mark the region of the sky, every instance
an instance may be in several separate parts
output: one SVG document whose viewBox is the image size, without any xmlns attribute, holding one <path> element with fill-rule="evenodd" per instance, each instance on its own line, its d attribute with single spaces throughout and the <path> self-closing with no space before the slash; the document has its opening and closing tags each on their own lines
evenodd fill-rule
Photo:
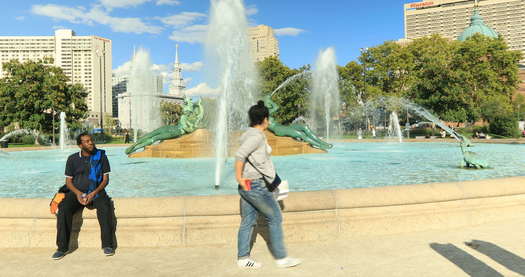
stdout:
<svg viewBox="0 0 525 277">
<path fill-rule="evenodd" d="M 171 69 L 175 56 L 175 43 L 179 44 L 180 61 L 183 65 L 183 75 L 189 92 L 198 95 L 200 91 L 208 88 L 203 70 L 205 66 L 203 40 L 208 20 L 210 2 L 215 0 L 24 0 L 2 5 L 3 15 L 0 19 L 0 35 L 53 35 L 54 30 L 62 28 L 73 29 L 79 36 L 92 35 L 100 36 L 112 40 L 112 67 L 118 72 L 126 71 L 133 53 L 133 49 L 141 47 L 149 50 L 154 69 L 166 76 Z M 360 48 L 375 46 L 389 40 L 396 40 L 404 37 L 403 16 L 403 4 L 416 1 L 400 0 L 244 0 L 248 22 L 253 26 L 263 24 L 273 27 L 279 42 L 281 62 L 292 68 L 297 68 L 307 64 L 313 64 L 320 51 L 328 47 L 334 47 L 338 64 L 343 65 L 357 58 Z"/>
</svg>

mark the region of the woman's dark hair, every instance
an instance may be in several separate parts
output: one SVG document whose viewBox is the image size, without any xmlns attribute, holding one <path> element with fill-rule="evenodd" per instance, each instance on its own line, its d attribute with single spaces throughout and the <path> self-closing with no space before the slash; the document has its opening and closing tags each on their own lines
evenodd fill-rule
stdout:
<svg viewBox="0 0 525 277">
<path fill-rule="evenodd" d="M 80 134 L 76 137 L 77 145 L 81 145 L 82 143 L 82 137 L 87 136 L 91 137 L 91 135 L 86 132 L 84 132 Z"/>
<path fill-rule="evenodd" d="M 265 118 L 269 118 L 269 112 L 268 108 L 264 105 L 264 101 L 260 100 L 259 100 L 256 105 L 254 105 L 249 109 L 248 113 L 250 121 L 250 127 L 251 127 L 262 124 Z"/>
</svg>

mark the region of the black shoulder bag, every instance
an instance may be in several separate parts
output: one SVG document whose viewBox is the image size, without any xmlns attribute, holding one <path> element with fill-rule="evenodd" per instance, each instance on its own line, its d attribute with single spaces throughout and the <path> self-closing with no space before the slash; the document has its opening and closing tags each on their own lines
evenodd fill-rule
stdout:
<svg viewBox="0 0 525 277">
<path fill-rule="evenodd" d="M 250 154 L 246 159 L 249 164 L 254 168 L 261 174 L 264 181 L 268 190 L 271 192 L 272 192 L 281 184 L 281 180 L 277 173 L 275 173 L 275 176 L 273 182 L 269 182 L 267 178 L 270 178 L 259 170 L 249 159 Z"/>
</svg>

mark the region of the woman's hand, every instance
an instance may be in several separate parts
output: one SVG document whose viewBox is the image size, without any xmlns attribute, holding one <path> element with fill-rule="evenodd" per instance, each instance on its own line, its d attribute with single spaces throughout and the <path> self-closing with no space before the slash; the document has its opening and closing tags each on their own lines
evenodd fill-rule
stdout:
<svg viewBox="0 0 525 277">
<path fill-rule="evenodd" d="M 239 184 L 242 188 L 242 189 L 246 191 L 249 190 L 246 183 L 248 183 L 246 182 L 250 180 L 249 179 L 241 178 L 237 179 L 237 180 Z"/>
</svg>

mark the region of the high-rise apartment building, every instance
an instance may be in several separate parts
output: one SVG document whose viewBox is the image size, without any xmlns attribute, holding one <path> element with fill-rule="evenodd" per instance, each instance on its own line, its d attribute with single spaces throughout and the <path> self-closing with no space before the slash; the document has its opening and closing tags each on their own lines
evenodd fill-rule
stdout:
<svg viewBox="0 0 525 277">
<path fill-rule="evenodd" d="M 270 26 L 264 25 L 257 25 L 259 26 L 249 28 L 248 33 L 250 44 L 250 48 L 252 56 L 255 62 L 261 61 L 268 57 L 272 56 L 279 57 L 279 49 L 278 40 L 275 38 L 273 30 Z"/>
<path fill-rule="evenodd" d="M 76 36 L 72 30 L 65 29 L 55 30 L 55 36 L 0 36 L 0 63 L 4 63 L 14 59 L 22 62 L 30 60 L 36 60 L 48 57 L 54 59 L 54 65 L 60 67 L 69 78 L 72 83 L 78 83 L 83 85 L 89 93 L 86 101 L 89 111 L 88 119 L 92 120 L 94 124 L 99 125 L 101 121 L 101 113 L 105 116 L 112 116 L 112 45 L 111 40 L 96 36 Z M 0 67 L 0 78 L 4 76 Z"/>
<path fill-rule="evenodd" d="M 474 8 L 477 2 L 479 13 L 487 26 L 495 30 L 498 34 L 503 36 L 511 49 L 523 51 L 524 55 L 523 61 L 525 61 L 525 27 L 525 0 L 482 0 L 478 1 L 472 0 L 426 0 L 428 1 L 415 2 L 404 4 L 405 39 L 413 39 L 437 33 L 445 37 L 452 39 L 457 39 L 460 34 L 470 25 L 470 20 L 474 13 Z"/>
</svg>

